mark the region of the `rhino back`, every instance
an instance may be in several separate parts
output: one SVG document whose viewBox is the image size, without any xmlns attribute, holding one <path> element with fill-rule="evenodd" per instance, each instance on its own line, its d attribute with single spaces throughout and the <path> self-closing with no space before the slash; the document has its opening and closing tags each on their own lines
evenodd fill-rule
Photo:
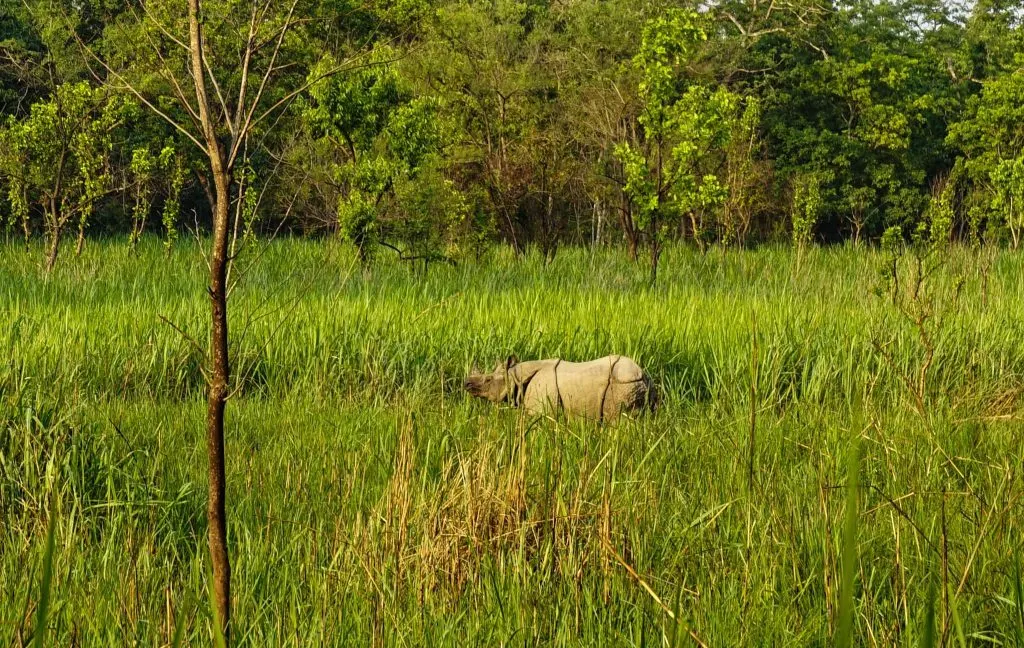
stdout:
<svg viewBox="0 0 1024 648">
<path fill-rule="evenodd" d="M 642 368 L 631 358 L 623 356 L 611 356 L 614 360 L 613 365 L 613 374 L 612 378 L 613 382 L 622 383 L 631 383 L 646 380 L 646 375 Z"/>
<path fill-rule="evenodd" d="M 575 363 L 555 359 L 527 362 L 516 366 L 526 386 L 521 405 L 531 414 L 551 413 L 561 409 L 570 414 L 597 420 L 616 418 L 621 411 L 641 407 L 647 402 L 650 382 L 643 370 L 631 359 L 623 356 L 614 355 L 587 362 Z"/>
<path fill-rule="evenodd" d="M 608 356 L 594 361 L 578 363 L 562 362 L 557 368 L 557 382 L 563 408 L 569 413 L 597 420 L 602 418 L 603 404 L 616 356 Z"/>
</svg>

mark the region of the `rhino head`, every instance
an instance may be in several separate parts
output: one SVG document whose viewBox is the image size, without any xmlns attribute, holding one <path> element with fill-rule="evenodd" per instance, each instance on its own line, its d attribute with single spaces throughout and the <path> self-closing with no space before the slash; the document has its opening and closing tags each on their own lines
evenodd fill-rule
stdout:
<svg viewBox="0 0 1024 648">
<path fill-rule="evenodd" d="M 510 382 L 508 374 L 509 370 L 517 364 L 518 360 L 514 356 L 510 356 L 503 362 L 499 362 L 491 373 L 481 373 L 474 370 L 465 380 L 464 387 L 473 397 L 483 398 L 495 403 L 499 403 L 508 400 Z"/>
</svg>

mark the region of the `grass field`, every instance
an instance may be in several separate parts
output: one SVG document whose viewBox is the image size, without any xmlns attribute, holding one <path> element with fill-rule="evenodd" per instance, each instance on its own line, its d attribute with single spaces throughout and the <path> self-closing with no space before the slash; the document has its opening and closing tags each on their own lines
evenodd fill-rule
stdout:
<svg viewBox="0 0 1024 648">
<path fill-rule="evenodd" d="M 1024 502 L 1024 255 L 996 252 L 986 284 L 971 252 L 954 248 L 920 293 L 935 311 L 921 334 L 879 287 L 882 252 L 847 248 L 809 250 L 802 258 L 783 248 L 708 253 L 677 247 L 666 252 L 657 286 L 619 250 L 564 250 L 550 266 L 497 249 L 479 262 L 417 271 L 384 258 L 366 271 L 355 266 L 351 252 L 330 241 L 281 240 L 239 262 L 231 307 L 236 389 L 227 414 L 229 520 L 234 582 L 234 636 L 238 645 L 554 646 L 832 646 L 839 625 L 847 518 L 855 521 L 852 635 L 855 646 L 919 645 L 932 608 L 937 644 L 1024 646 Z M 158 240 L 146 240 L 134 256 L 123 241 L 91 242 L 80 260 L 67 255 L 49 278 L 41 271 L 42 249 L 0 243 L 0 594 L 0 645 L 22 645 L 32 637 L 48 521 L 54 516 L 56 540 L 47 643 L 62 646 L 168 645 L 179 626 L 186 645 L 209 645 L 201 356 L 187 335 L 203 341 L 208 317 L 200 248 L 187 242 L 166 256 Z M 658 413 L 604 428 L 572 421 L 532 420 L 466 397 L 460 383 L 471 365 L 489 366 L 513 351 L 521 358 L 631 355 L 650 371 L 663 396 Z M 859 447 L 857 487 L 847 483 L 847 466 Z"/>
</svg>

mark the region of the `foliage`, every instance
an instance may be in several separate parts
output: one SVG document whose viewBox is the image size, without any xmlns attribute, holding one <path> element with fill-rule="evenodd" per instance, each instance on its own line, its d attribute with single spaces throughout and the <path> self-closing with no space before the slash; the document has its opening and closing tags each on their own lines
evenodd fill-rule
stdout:
<svg viewBox="0 0 1024 648">
<path fill-rule="evenodd" d="M 1020 244 L 1022 221 L 1020 201 L 1024 176 L 1024 97 L 1024 74 L 1015 71 L 984 82 L 980 93 L 968 103 L 968 116 L 950 128 L 949 141 L 964 152 L 962 169 L 974 192 L 984 198 L 976 203 L 970 220 L 992 226 L 993 230 L 1006 229 L 1010 232 L 1015 246 Z"/>
<path fill-rule="evenodd" d="M 133 188 L 134 199 L 132 209 L 133 226 L 130 237 L 130 245 L 134 248 L 144 231 L 147 219 L 153 208 L 157 193 L 162 193 L 163 203 L 160 213 L 165 235 L 165 244 L 169 250 L 178 236 L 176 224 L 180 214 L 181 204 L 181 196 L 187 177 L 187 173 L 183 157 L 173 144 L 166 144 L 155 154 L 146 146 L 134 149 L 128 170 Z"/>
<path fill-rule="evenodd" d="M 773 195 L 772 187 L 774 172 L 771 164 L 761 158 L 764 144 L 761 132 L 762 109 L 760 100 L 756 97 L 747 97 L 741 117 L 734 122 L 725 151 L 723 176 L 725 188 L 725 200 L 718 214 L 718 238 L 725 246 L 733 243 L 746 244 L 751 236 L 751 230 L 757 220 L 769 211 Z"/>
<path fill-rule="evenodd" d="M 514 0 L 488 0 L 484 2 L 440 2 L 422 51 L 417 53 L 411 68 L 424 86 L 443 100 L 452 119 L 452 145 L 448 151 L 465 188 L 479 187 L 504 239 L 522 252 L 532 231 L 537 242 L 545 246 L 554 234 L 547 226 L 533 227 L 531 220 L 542 221 L 545 211 L 533 209 L 533 204 L 550 196 L 551 175 L 557 175 L 565 161 L 566 140 L 558 131 L 563 104 L 560 92 L 572 86 L 571 72 L 561 76 L 562 63 L 553 57 L 558 49 L 552 23 L 554 18 L 545 5 Z"/>
<path fill-rule="evenodd" d="M 802 248 L 812 243 L 814 229 L 822 210 L 822 202 L 820 181 L 815 175 L 798 177 L 794 183 L 791 219 L 793 243 Z"/>
<path fill-rule="evenodd" d="M 0 171 L 9 182 L 8 197 L 13 213 L 27 233 L 32 210 L 40 210 L 43 215 L 44 227 L 51 242 L 48 263 L 52 265 L 62 232 L 68 223 L 77 217 L 81 230 L 92 215 L 97 202 L 112 189 L 111 153 L 114 143 L 114 132 L 134 110 L 131 102 L 83 82 L 59 86 L 51 100 L 34 104 L 26 117 L 20 120 L 10 117 L 6 126 L 0 133 Z"/>
<path fill-rule="evenodd" d="M 1024 206 L 1024 157 L 1001 160 L 991 172 L 989 178 L 994 191 L 992 202 L 992 210 L 1000 215 L 1011 235 L 1014 249 L 1020 246 L 1024 225 L 1024 215 L 1022 215 L 1022 206 Z"/>
<path fill-rule="evenodd" d="M 560 244 L 624 238 L 633 253 L 642 242 L 653 251 L 671 239 L 746 244 L 782 239 L 791 230 L 793 186 L 814 177 L 820 202 L 813 229 L 817 242 L 877 240 L 893 224 L 911 233 L 927 214 L 935 181 L 953 176 L 951 237 L 978 235 L 1019 244 L 1022 228 L 1017 196 L 1021 163 L 1024 36 L 1014 2 L 983 0 L 967 6 L 935 0 L 795 0 L 786 4 L 714 0 L 698 11 L 671 0 L 581 0 L 571 3 L 441 0 L 297 1 L 291 14 L 287 3 L 270 9 L 252 37 L 261 47 L 246 81 L 248 97 L 260 89 L 278 29 L 289 23 L 265 102 L 282 110 L 253 129 L 247 173 L 259 182 L 259 213 L 248 231 L 337 229 L 369 254 L 382 242 L 406 252 L 425 246 L 407 237 L 428 227 L 405 227 L 415 215 L 402 201 L 422 168 L 426 184 L 460 192 L 472 218 L 425 216 L 446 240 L 502 239 L 520 252 L 536 243 L 549 259 Z M 167 36 L 185 30 L 178 0 L 146 0 L 143 6 L 103 0 L 26 0 L 0 14 L 0 110 L 22 120 L 33 103 L 53 101 L 56 86 L 88 80 L 99 61 L 83 54 L 85 44 L 118 73 L 107 76 L 105 93 L 122 96 L 130 83 L 179 124 L 191 124 L 197 115 L 181 98 L 191 92 L 185 49 Z M 209 70 L 232 89 L 242 82 L 240 51 L 249 28 L 248 14 L 230 0 L 205 1 Z M 133 152 L 143 147 L 155 154 L 180 133 L 150 121 L 111 142 L 112 175 L 130 175 Z M 176 144 L 185 176 L 180 191 L 154 190 L 153 197 L 175 194 L 181 209 L 205 221 L 204 194 L 187 186 L 199 175 L 198 151 Z M 96 204 L 104 229 L 130 231 L 138 221 L 136 184 L 124 182 L 117 200 Z M 24 228 L 22 187 L 0 178 L 4 221 Z M 217 112 L 236 108 L 210 86 Z"/>
<path fill-rule="evenodd" d="M 457 248 L 453 240 L 465 215 L 464 202 L 454 185 L 444 179 L 440 158 L 450 127 L 439 99 L 431 96 L 415 96 L 392 63 L 396 52 L 381 46 L 372 55 L 373 63 L 355 73 L 331 77 L 312 83 L 302 115 L 314 143 L 327 148 L 334 162 L 331 172 L 339 189 L 337 210 L 339 227 L 344 237 L 356 245 L 364 261 L 370 257 L 376 244 L 401 245 L 400 254 L 414 251 L 416 258 L 447 258 L 447 253 Z M 334 67 L 334 61 L 328 55 L 309 75 L 316 80 L 324 67 Z M 426 204 L 427 196 L 439 201 L 435 204 Z"/>
<path fill-rule="evenodd" d="M 641 146 L 622 141 L 616 148 L 615 154 L 623 166 L 626 181 L 623 189 L 638 210 L 636 225 L 652 243 L 652 276 L 656 273 L 659 246 L 674 232 L 678 230 L 684 217 L 688 217 L 692 225 L 691 235 L 700 241 L 704 235 L 703 214 L 716 209 L 726 200 L 726 189 L 718 176 L 717 152 L 722 150 L 740 117 L 738 96 L 723 87 L 711 88 L 687 79 L 685 67 L 697 46 L 708 38 L 703 17 L 693 11 L 675 10 L 651 21 L 645 28 L 640 50 L 634 61 L 641 75 L 637 91 L 643 106 L 638 121 L 643 133 Z"/>
<path fill-rule="evenodd" d="M 946 70 L 943 63 L 951 59 L 956 27 L 946 7 L 913 2 L 864 2 L 854 0 L 837 3 L 834 9 L 806 13 L 799 28 L 783 24 L 766 24 L 765 30 L 779 30 L 761 37 L 744 55 L 743 68 L 772 67 L 771 73 L 751 78 L 748 82 L 763 99 L 767 149 L 782 177 L 813 175 L 821 181 L 822 212 L 819 227 L 825 240 L 847 237 L 858 238 L 864 233 L 876 238 L 889 225 L 914 223 L 926 203 L 929 184 L 937 170 L 950 163 L 950 153 L 941 139 L 950 116 L 958 113 L 963 91 Z M 927 29 L 917 29 L 920 15 L 928 15 Z"/>
</svg>

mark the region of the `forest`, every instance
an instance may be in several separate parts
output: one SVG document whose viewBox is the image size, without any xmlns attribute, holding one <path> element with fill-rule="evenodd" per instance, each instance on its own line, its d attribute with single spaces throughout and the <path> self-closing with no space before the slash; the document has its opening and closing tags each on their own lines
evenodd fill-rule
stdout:
<svg viewBox="0 0 1024 648">
<path fill-rule="evenodd" d="M 955 239 L 1020 244 L 1024 182 L 1020 4 L 1004 0 L 952 3 L 936 0 L 749 0 L 692 4 L 654 1 L 484 2 L 303 0 L 270 4 L 254 23 L 244 1 L 206 2 L 207 63 L 225 87 L 247 74 L 250 95 L 260 91 L 270 113 L 238 135 L 230 192 L 235 231 L 340 235 L 356 245 L 364 259 L 383 252 L 404 259 L 456 262 L 499 240 L 521 251 L 535 245 L 549 258 L 563 244 L 624 244 L 634 256 L 672 241 L 744 246 L 790 238 L 798 244 L 876 241 L 891 227 L 908 239 L 937 211 Z M 143 231 L 160 235 L 170 246 L 185 231 L 207 228 L 214 182 L 202 152 L 177 125 L 199 118 L 183 93 L 192 89 L 184 44 L 174 35 L 184 3 L 107 0 L 27 0 L 9 3 L 0 18 L 0 146 L 1 218 L 7 230 L 46 238 L 51 266 L 64 238 L 80 247 L 93 235 L 119 235 L 134 245 Z M 217 110 L 235 111 L 238 99 L 218 90 Z M 218 137 L 229 137 L 230 123 L 219 125 Z"/>
</svg>

